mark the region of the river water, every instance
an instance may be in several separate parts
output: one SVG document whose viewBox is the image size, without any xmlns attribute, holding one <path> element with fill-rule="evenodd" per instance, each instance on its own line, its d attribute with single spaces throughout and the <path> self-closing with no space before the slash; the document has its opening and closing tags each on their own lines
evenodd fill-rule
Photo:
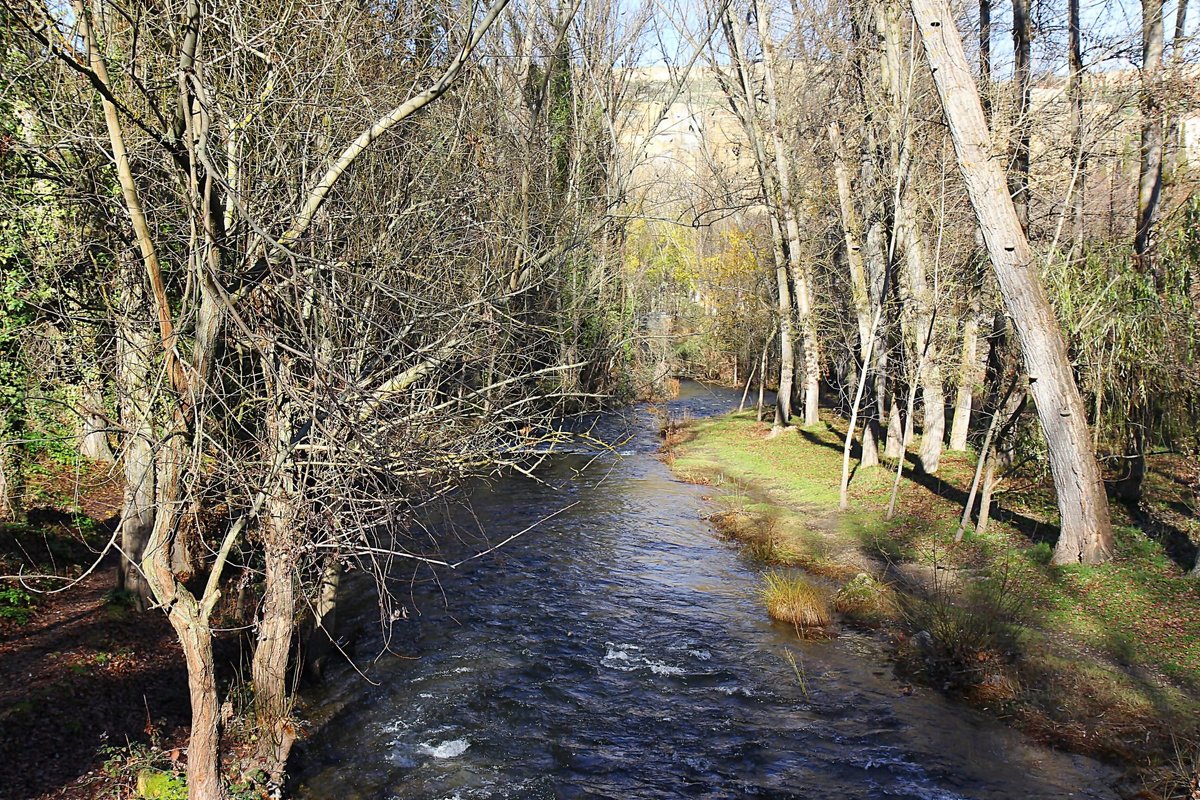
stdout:
<svg viewBox="0 0 1200 800">
<path fill-rule="evenodd" d="M 369 664 L 361 663 L 384 648 L 377 610 L 368 592 L 360 591 L 347 606 L 354 653 L 370 682 L 343 661 L 330 667 L 323 685 L 305 695 L 314 730 L 296 752 L 296 795 L 314 800 L 372 798 L 732 798 L 1110 798 L 1113 773 L 1094 762 L 1036 747 L 1000 723 L 922 688 L 909 695 L 888 666 L 883 643 L 850 630 L 829 641 L 798 641 L 791 629 L 770 622 L 756 596 L 760 571 L 713 534 L 704 488 L 677 482 L 657 458 L 659 417 L 643 407 L 601 421 L 605 437 L 629 432 L 616 451 L 555 455 L 534 480 L 518 476 L 478 486 L 470 493 L 470 513 L 451 514 L 464 554 L 502 540 L 557 511 L 561 513 L 482 559 L 402 585 L 403 614 L 391 633 L 390 650 Z M 734 391 L 687 383 L 667 410 L 675 417 L 723 413 L 738 405 Z"/>
</svg>

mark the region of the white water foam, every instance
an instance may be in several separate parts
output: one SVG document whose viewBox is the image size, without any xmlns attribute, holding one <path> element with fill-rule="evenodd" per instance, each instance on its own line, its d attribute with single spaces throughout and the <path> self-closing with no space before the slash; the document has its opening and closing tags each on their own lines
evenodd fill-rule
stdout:
<svg viewBox="0 0 1200 800">
<path fill-rule="evenodd" d="M 685 675 L 685 670 L 680 667 L 670 665 L 662 661 L 649 659 L 637 654 L 643 648 L 630 644 L 624 644 L 616 645 L 611 642 L 606 642 L 606 655 L 600 660 L 601 665 L 607 668 L 627 672 L 643 669 L 649 669 L 652 673 L 660 675 Z"/>
<path fill-rule="evenodd" d="M 454 758 L 463 754 L 470 746 L 470 742 L 465 739 L 455 739 L 435 744 L 425 742 L 420 745 L 421 750 L 429 755 L 439 759 Z"/>
</svg>

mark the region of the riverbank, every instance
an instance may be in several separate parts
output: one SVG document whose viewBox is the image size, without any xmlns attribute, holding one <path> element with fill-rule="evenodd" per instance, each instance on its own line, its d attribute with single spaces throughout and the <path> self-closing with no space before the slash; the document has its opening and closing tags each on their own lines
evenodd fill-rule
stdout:
<svg viewBox="0 0 1200 800">
<path fill-rule="evenodd" d="M 883 585 L 873 603 L 837 602 L 842 624 L 883 628 L 896 641 L 897 667 L 912 678 L 954 694 L 1009 721 L 1045 744 L 1117 762 L 1129 769 L 1128 790 L 1146 797 L 1192 796 L 1200 690 L 1200 582 L 1185 573 L 1118 508 L 1117 556 L 1101 567 L 1049 567 L 1053 504 L 1045 488 L 1030 485 L 1003 494 L 987 534 L 952 543 L 975 464 L 969 454 L 947 454 L 937 477 L 904 473 L 896 518 L 883 519 L 896 466 L 860 471 L 851 480 L 851 510 L 837 511 L 844 422 L 770 435 L 770 428 L 744 413 L 674 425 L 668 431 L 666 458 L 678 477 L 713 486 L 714 522 L 753 558 L 777 567 L 801 569 L 823 581 L 831 595 L 842 587 L 841 599 L 873 593 L 863 572 Z M 1150 492 L 1170 492 L 1162 470 L 1150 478 Z"/>
</svg>

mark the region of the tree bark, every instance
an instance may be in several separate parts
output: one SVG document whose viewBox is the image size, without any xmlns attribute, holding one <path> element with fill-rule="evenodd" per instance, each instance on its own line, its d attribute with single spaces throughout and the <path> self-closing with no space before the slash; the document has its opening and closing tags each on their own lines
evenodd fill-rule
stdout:
<svg viewBox="0 0 1200 800">
<path fill-rule="evenodd" d="M 992 72 L 991 47 L 992 25 L 991 20 L 992 0 L 979 0 L 978 6 L 979 18 L 979 40 L 980 78 L 982 85 L 980 89 L 982 107 L 986 118 L 991 117 Z"/>
<path fill-rule="evenodd" d="M 252 673 L 256 719 L 258 734 L 257 761 L 276 782 L 280 781 L 295 734 L 290 718 L 291 710 L 288 674 L 296 611 L 295 584 L 295 547 L 291 537 L 294 520 L 290 502 L 284 497 L 275 497 L 267 501 L 267 518 L 264 525 L 265 563 L 265 588 L 262 602 L 257 641 L 252 661 Z"/>
<path fill-rule="evenodd" d="M 964 323 L 957 391 L 950 435 L 949 450 L 961 452 L 968 450 L 968 438 L 974 400 L 975 389 L 980 380 L 981 368 L 978 347 L 979 314 L 973 309 L 968 315 Z"/>
<path fill-rule="evenodd" d="M 1069 189 L 1072 200 L 1072 254 L 1077 257 L 1081 254 L 1085 232 L 1084 209 L 1087 162 L 1084 142 L 1083 69 L 1079 0 L 1068 0 L 1068 97 L 1070 108 L 1070 121 L 1073 159 L 1071 184 Z"/>
<path fill-rule="evenodd" d="M 991 141 L 979 96 L 972 78 L 954 17 L 944 0 L 910 0 L 951 133 L 964 180 L 990 255 L 1005 306 L 1015 325 L 1039 418 L 1046 438 L 1060 513 L 1061 530 L 1054 558 L 1056 563 L 1099 563 L 1112 557 L 1113 539 L 1107 499 L 1092 446 L 1082 399 L 1076 386 L 1058 323 L 1042 287 L 1034 257 L 1012 199 L 1005 188 L 1005 173 L 992 157 Z"/>
<path fill-rule="evenodd" d="M 0 521 L 16 521 L 20 515 L 19 504 L 17 500 L 16 461 L 11 454 L 16 453 L 17 448 L 4 442 L 4 437 L 8 433 L 6 421 L 4 415 L 0 414 Z"/>
<path fill-rule="evenodd" d="M 108 434 L 109 422 L 102 412 L 103 394 L 97 381 L 89 380 L 84 384 L 83 405 L 83 423 L 79 451 L 83 458 L 100 463 L 112 463 L 115 459 L 108 442 Z"/>
<path fill-rule="evenodd" d="M 1009 172 L 1009 189 L 1021 227 L 1027 232 L 1029 224 L 1030 125 L 1031 51 L 1032 32 L 1029 0 L 1013 0 L 1013 5 L 1014 89 L 1017 94 L 1014 121 L 1012 166 Z"/>
<path fill-rule="evenodd" d="M 790 166 L 780 129 L 774 62 L 774 47 L 771 39 L 769 18 L 761 0 L 754 0 L 754 8 L 762 50 L 764 85 L 767 102 L 767 122 L 774 153 L 779 211 L 787 244 L 788 276 L 793 286 L 803 345 L 804 371 L 804 425 L 813 425 L 819 422 L 819 395 L 820 361 L 819 345 L 807 272 L 800 256 L 800 235 L 791 189 Z"/>
<path fill-rule="evenodd" d="M 833 154 L 833 161 L 851 291 L 851 300 L 857 323 L 860 364 L 867 364 L 871 353 L 871 306 L 864 255 L 864 240 L 862 227 L 855 210 L 851 173 L 846 163 L 840 127 L 836 121 L 831 121 L 828 126 L 828 134 Z M 873 425 L 871 419 L 864 420 L 860 467 L 872 467 L 878 464 L 877 424 Z"/>
<path fill-rule="evenodd" d="M 142 611 L 151 597 L 150 588 L 140 567 L 144 557 L 146 546 L 155 526 L 156 486 L 154 447 L 156 433 L 154 422 L 154 355 L 157 348 L 153 333 L 142 320 L 147 312 L 143 276 L 135 262 L 133 253 L 127 251 L 120 254 L 121 280 L 120 306 L 116 315 L 117 351 L 116 381 L 119 419 L 122 432 L 121 452 L 125 486 L 119 533 L 122 556 L 118 571 L 119 588 L 131 595 L 137 608 Z"/>
<path fill-rule="evenodd" d="M 1164 142 L 1162 101 L 1159 95 L 1159 78 L 1162 68 L 1164 45 L 1163 0 L 1142 0 L 1142 32 L 1141 104 L 1142 110 L 1141 159 L 1138 189 L 1138 210 L 1134 246 L 1135 259 L 1139 269 L 1153 275 L 1157 286 L 1161 288 L 1162 279 L 1155 261 L 1154 230 L 1163 183 L 1163 152 Z"/>
<path fill-rule="evenodd" d="M 206 592 L 201 602 L 179 582 L 171 569 L 170 559 L 181 503 L 180 483 L 181 471 L 188 455 L 180 415 L 175 419 L 176 429 L 161 438 L 155 462 L 157 508 L 152 532 L 146 544 L 141 568 L 158 604 L 169 610 L 168 618 L 183 649 L 187 667 L 192 716 L 188 747 L 187 778 L 189 800 L 223 800 L 225 794 L 220 772 L 219 708 L 209 618 L 218 594 Z"/>
</svg>

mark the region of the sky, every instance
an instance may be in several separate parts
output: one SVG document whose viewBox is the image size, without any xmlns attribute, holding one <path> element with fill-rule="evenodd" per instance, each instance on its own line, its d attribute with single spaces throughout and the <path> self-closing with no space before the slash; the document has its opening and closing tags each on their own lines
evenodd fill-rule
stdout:
<svg viewBox="0 0 1200 800">
<path fill-rule="evenodd" d="M 1136 68 L 1140 61 L 1141 35 L 1141 6 L 1139 0 L 1081 0 L 1081 11 L 1085 65 L 1089 71 L 1098 72 Z M 625 19 L 632 19 L 645 1 L 654 5 L 662 29 L 647 36 L 645 52 L 637 60 L 644 65 L 664 63 L 664 49 L 672 64 L 684 64 L 691 53 L 692 42 L 705 30 L 704 5 L 700 0 L 618 0 Z M 1034 74 L 1066 74 L 1066 0 L 1032 0 L 1032 15 L 1035 28 L 1034 53 Z M 993 62 L 997 78 L 1004 80 L 1012 71 L 1011 4 L 1005 0 L 993 0 Z M 1200 1 L 1190 0 L 1185 38 L 1191 40 L 1183 50 L 1190 61 L 1200 60 L 1200 42 L 1196 42 L 1200 21 Z M 1178 2 L 1188 0 L 1166 0 L 1164 28 L 1168 44 L 1167 57 L 1171 58 L 1171 45 Z M 790 28 L 791 4 L 775 0 L 775 27 Z M 977 4 L 971 0 L 966 3 L 951 0 L 974 28 L 977 18 Z M 966 32 L 969 51 L 975 49 L 973 32 Z"/>
</svg>

